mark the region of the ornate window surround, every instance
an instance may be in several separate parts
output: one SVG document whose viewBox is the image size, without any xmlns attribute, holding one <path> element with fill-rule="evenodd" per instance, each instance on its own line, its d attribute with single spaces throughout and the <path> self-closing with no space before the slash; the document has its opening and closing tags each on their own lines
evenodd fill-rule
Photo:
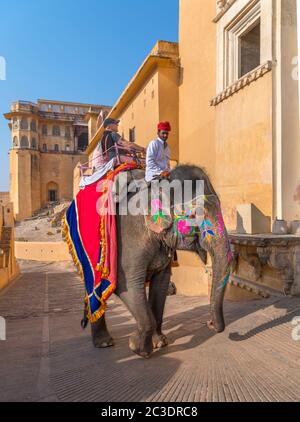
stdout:
<svg viewBox="0 0 300 422">
<path fill-rule="evenodd" d="M 232 21 L 225 30 L 225 45 L 224 82 L 224 88 L 228 87 L 239 79 L 240 59 L 240 40 L 241 36 L 245 34 L 251 30 L 260 20 L 261 12 L 261 6 L 260 1 L 256 1 L 256 4 L 253 5 L 248 12 L 242 14 Z"/>
<path fill-rule="evenodd" d="M 273 10 L 272 0 L 236 0 L 233 2 L 228 2 L 228 6 L 225 5 L 223 11 L 219 14 L 219 18 L 215 20 L 217 27 L 217 97 L 221 95 L 239 81 L 240 49 L 240 37 L 245 34 L 255 26 L 260 19 L 261 25 L 261 56 L 260 60 L 261 64 L 258 68 L 253 70 L 254 72 L 263 66 L 273 61 L 272 42 L 272 8 Z"/>
</svg>

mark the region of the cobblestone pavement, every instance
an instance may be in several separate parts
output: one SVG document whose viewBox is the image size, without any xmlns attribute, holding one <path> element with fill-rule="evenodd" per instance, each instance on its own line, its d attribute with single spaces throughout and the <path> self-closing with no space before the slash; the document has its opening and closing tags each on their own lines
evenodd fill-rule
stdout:
<svg viewBox="0 0 300 422">
<path fill-rule="evenodd" d="M 170 343 L 166 350 L 156 351 L 149 361 L 133 355 L 128 346 L 128 339 L 135 326 L 128 312 L 116 298 L 110 301 L 108 313 L 108 325 L 116 343 L 114 348 L 103 350 L 96 349 L 92 346 L 89 329 L 82 331 L 81 326 L 83 289 L 79 277 L 72 271 L 54 265 L 40 264 L 23 266 L 23 275 L 0 295 L 0 315 L 6 318 L 7 328 L 7 341 L 0 341 L 0 401 L 96 401 L 100 402 L 133 401 L 168 401 L 172 402 L 189 401 L 203 402 L 208 401 L 300 401 L 300 341 L 292 340 L 293 318 L 300 315 L 300 298 L 274 298 L 258 301 L 238 303 L 225 302 L 226 331 L 218 335 L 210 332 L 205 325 L 208 316 L 209 306 L 206 298 L 176 296 L 168 297 L 164 328 Z"/>
</svg>

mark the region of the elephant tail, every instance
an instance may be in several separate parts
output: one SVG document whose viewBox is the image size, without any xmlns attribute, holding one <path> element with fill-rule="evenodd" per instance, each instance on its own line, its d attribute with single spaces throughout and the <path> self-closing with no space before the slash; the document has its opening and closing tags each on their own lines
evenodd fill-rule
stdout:
<svg viewBox="0 0 300 422">
<path fill-rule="evenodd" d="M 86 328 L 89 322 L 88 315 L 88 313 L 87 304 L 85 300 L 84 306 L 84 310 L 83 317 L 81 321 L 81 326 L 83 330 Z"/>
</svg>

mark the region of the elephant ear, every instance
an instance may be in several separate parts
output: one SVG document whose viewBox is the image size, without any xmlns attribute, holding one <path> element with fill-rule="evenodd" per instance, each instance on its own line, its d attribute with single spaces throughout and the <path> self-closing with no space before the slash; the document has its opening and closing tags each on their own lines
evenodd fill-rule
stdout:
<svg viewBox="0 0 300 422">
<path fill-rule="evenodd" d="M 149 208 L 149 214 L 145 216 L 145 223 L 149 230 L 155 233 L 159 234 L 170 228 L 173 223 L 173 216 L 170 210 L 170 207 L 165 206 L 168 202 L 163 200 L 163 198 L 152 199 Z"/>
</svg>

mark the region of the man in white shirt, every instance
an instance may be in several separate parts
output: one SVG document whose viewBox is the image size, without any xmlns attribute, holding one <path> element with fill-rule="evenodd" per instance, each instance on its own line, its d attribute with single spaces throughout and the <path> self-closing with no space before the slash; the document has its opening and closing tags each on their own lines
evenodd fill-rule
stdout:
<svg viewBox="0 0 300 422">
<path fill-rule="evenodd" d="M 158 124 L 158 138 L 150 142 L 150 143 L 147 149 L 146 162 L 146 174 L 145 178 L 147 182 L 151 182 L 151 181 L 160 177 L 166 176 L 170 171 L 170 150 L 169 146 L 167 142 L 169 135 L 170 130 L 171 132 L 171 127 L 169 122 L 162 122 Z"/>
</svg>

